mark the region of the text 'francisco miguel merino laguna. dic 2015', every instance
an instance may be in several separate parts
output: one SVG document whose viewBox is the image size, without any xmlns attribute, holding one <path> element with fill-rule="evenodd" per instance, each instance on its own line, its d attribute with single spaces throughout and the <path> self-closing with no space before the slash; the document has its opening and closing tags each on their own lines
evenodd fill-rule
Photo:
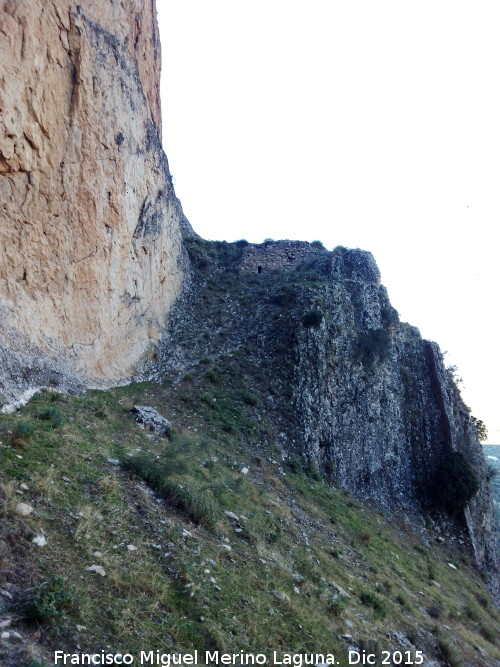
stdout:
<svg viewBox="0 0 500 667">
<path fill-rule="evenodd" d="M 273 651 L 272 656 L 261 653 L 222 653 L 218 651 L 205 651 L 204 655 L 196 650 L 192 653 L 180 654 L 162 653 L 158 651 L 141 651 L 139 655 L 135 656 L 130 653 L 116 654 L 103 652 L 91 654 L 77 653 L 65 653 L 61 651 L 55 651 L 54 656 L 55 665 L 160 665 L 167 667 L 195 665 L 205 665 L 209 667 L 221 665 L 245 666 L 252 665 L 270 665 L 281 666 L 292 665 L 296 667 L 323 665 L 338 665 L 339 662 L 332 653 L 285 653 Z M 349 650 L 347 656 L 349 665 L 400 665 L 405 667 L 423 665 L 423 651 L 396 651 L 392 652 L 382 651 L 381 662 L 376 664 L 376 655 L 365 651 Z"/>
</svg>

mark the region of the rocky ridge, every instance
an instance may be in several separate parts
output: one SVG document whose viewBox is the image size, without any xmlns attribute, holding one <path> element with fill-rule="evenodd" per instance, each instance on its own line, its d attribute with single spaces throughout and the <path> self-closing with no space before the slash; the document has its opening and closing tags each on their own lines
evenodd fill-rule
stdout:
<svg viewBox="0 0 500 667">
<path fill-rule="evenodd" d="M 159 347 L 159 369 L 153 376 L 174 370 L 180 378 L 202 360 L 216 366 L 243 357 L 247 366 L 252 363 L 255 388 L 265 412 L 273 413 L 284 458 L 298 456 L 308 461 L 326 481 L 380 507 L 387 515 L 409 516 L 414 524 L 429 522 L 466 545 L 479 566 L 493 574 L 492 587 L 498 591 L 498 569 L 491 489 L 487 469 L 473 419 L 436 344 L 422 339 L 416 328 L 402 322 L 391 305 L 372 254 L 356 249 L 336 248 L 332 253 L 304 242 L 268 242 L 261 245 L 212 243 L 194 239 L 186 241 L 194 269 L 189 290 L 174 309 L 172 322 Z"/>
</svg>

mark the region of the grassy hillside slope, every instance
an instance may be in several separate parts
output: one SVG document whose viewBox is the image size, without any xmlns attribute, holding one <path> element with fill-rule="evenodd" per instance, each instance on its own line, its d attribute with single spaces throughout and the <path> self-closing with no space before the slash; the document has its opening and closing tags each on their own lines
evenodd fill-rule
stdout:
<svg viewBox="0 0 500 667">
<path fill-rule="evenodd" d="M 262 652 L 334 653 L 340 665 L 347 665 L 347 649 L 424 651 L 426 665 L 479 666 L 500 664 L 499 613 L 489 598 L 483 581 L 454 543 L 416 535 L 404 521 L 391 522 L 347 494 L 324 484 L 314 469 L 305 469 L 297 459 L 282 459 L 272 418 L 260 409 L 260 397 L 228 361 L 214 366 L 206 358 L 195 371 L 178 383 L 140 384 L 73 397 L 43 391 L 18 413 L 0 416 L 0 560 L 0 619 L 3 635 L 0 650 L 0 664 L 8 667 L 52 665 L 53 650 L 129 652 L 137 656 L 140 650 Z M 153 406 L 173 423 L 174 433 L 168 438 L 156 436 L 136 423 L 130 411 L 134 404 Z M 34 509 L 29 515 L 20 514 L 19 502 Z"/>
</svg>

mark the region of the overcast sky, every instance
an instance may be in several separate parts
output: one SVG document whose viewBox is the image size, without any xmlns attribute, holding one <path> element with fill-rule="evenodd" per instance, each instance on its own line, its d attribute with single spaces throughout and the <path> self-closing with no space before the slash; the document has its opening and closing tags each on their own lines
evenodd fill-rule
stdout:
<svg viewBox="0 0 500 667">
<path fill-rule="evenodd" d="M 475 415 L 485 421 L 490 430 L 490 442 L 500 443 L 499 389 L 500 345 L 498 254 L 500 211 L 500 3 L 496 1 L 320 0 L 157 0 L 163 56 L 162 95 L 164 144 L 183 209 L 196 231 L 204 238 L 260 242 L 267 237 L 322 241 L 328 249 L 340 245 L 368 249 L 374 254 L 393 303 L 403 320 L 418 326 L 425 337 L 439 342 L 449 364 L 456 364 L 465 382 L 463 395 Z"/>
</svg>

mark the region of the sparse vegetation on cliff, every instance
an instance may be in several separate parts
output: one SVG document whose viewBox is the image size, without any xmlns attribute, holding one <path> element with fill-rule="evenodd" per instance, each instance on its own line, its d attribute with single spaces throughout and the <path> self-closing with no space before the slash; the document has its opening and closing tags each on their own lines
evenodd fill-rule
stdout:
<svg viewBox="0 0 500 667">
<path fill-rule="evenodd" d="M 359 333 L 355 342 L 354 349 L 354 353 L 353 357 L 356 362 L 361 362 L 367 368 L 371 367 L 377 361 L 384 362 L 388 357 L 390 346 L 390 337 L 387 331 L 383 329 L 377 329 Z"/>
<path fill-rule="evenodd" d="M 471 415 L 471 419 L 477 431 L 479 442 L 484 442 L 488 437 L 488 431 L 485 423 L 481 420 Z"/>
<path fill-rule="evenodd" d="M 323 319 L 323 313 L 318 310 L 314 310 L 316 311 L 311 311 L 304 315 L 303 320 L 303 325 L 307 328 L 316 327 L 320 326 Z"/>
</svg>

